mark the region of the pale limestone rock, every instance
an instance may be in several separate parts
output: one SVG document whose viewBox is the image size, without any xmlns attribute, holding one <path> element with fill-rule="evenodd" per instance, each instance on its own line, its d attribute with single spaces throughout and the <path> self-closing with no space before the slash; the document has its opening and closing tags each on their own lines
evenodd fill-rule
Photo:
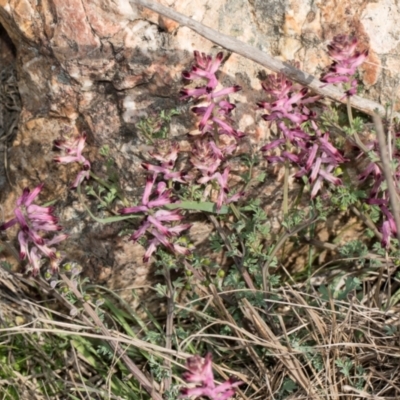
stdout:
<svg viewBox="0 0 400 400">
<path fill-rule="evenodd" d="M 52 162 L 52 141 L 64 132 L 89 132 L 87 155 L 96 171 L 102 174 L 104 161 L 96 151 L 106 143 L 110 146 L 123 186 L 129 187 L 129 195 L 140 196 L 145 180 L 139 165 L 144 153 L 140 152 L 135 125 L 141 117 L 180 105 L 178 92 L 181 87 L 181 72 L 191 64 L 193 50 L 216 54 L 220 49 L 212 43 L 175 22 L 132 4 L 127 0 L 44 0 L 39 3 L 35 0 L 0 0 L 0 21 L 13 41 L 17 51 L 17 65 L 22 108 L 18 133 L 10 151 L 10 174 L 17 188 L 2 191 L 7 217 L 12 210 L 12 201 L 25 185 L 33 186 L 43 181 L 48 189 L 43 192 L 43 199 L 59 199 L 60 209 L 72 209 L 75 196 L 65 188 L 76 172 L 73 166 L 55 166 Z M 369 49 L 369 57 L 361 71 L 366 96 L 383 102 L 399 96 L 398 79 L 400 66 L 399 25 L 399 9 L 396 0 L 365 1 L 361 0 L 267 0 L 196 0 L 159 0 L 164 4 L 221 32 L 236 38 L 285 61 L 296 59 L 307 72 L 318 75 L 330 62 L 325 48 L 335 34 L 346 33 L 359 37 L 360 49 Z M 85 213 L 66 212 L 64 225 L 74 233 L 74 238 L 69 244 L 70 251 L 91 270 L 86 273 L 94 278 L 110 282 L 117 288 L 126 283 L 130 285 L 145 285 L 149 272 L 139 263 L 144 249 L 116 237 L 119 229 L 91 225 Z M 223 84 L 240 84 L 244 90 L 231 97 L 237 105 L 238 126 L 250 136 L 245 145 L 252 144 L 256 149 L 270 135 L 254 104 L 263 98 L 259 79 L 268 72 L 258 65 L 239 56 L 227 52 L 220 76 Z M 281 202 L 280 175 L 271 174 L 258 196 L 268 205 L 267 210 L 277 218 Z M 172 131 L 178 136 L 193 129 L 193 117 L 186 115 L 173 121 Z M 209 229 L 208 224 L 200 223 L 192 231 L 193 240 L 199 240 Z"/>
</svg>

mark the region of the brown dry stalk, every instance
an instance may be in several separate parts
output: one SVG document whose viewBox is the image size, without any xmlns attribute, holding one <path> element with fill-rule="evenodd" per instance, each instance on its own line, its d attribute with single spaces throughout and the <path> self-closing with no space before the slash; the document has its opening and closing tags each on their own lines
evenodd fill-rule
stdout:
<svg viewBox="0 0 400 400">
<path fill-rule="evenodd" d="M 378 138 L 380 157 L 384 176 L 386 181 L 389 194 L 389 198 L 397 230 L 397 238 L 400 246 L 400 216 L 399 197 L 395 185 L 388 151 L 386 143 L 385 135 L 383 127 L 382 120 L 378 114 L 374 113 L 373 117 L 376 130 L 377 140 Z"/>
<path fill-rule="evenodd" d="M 271 353 L 273 351 L 275 355 L 279 356 L 280 360 L 286 368 L 288 373 L 293 379 L 296 382 L 307 392 L 311 399 L 318 400 L 321 398 L 311 385 L 309 385 L 309 381 L 303 370 L 302 366 L 298 359 L 292 354 L 288 348 L 280 344 L 279 340 L 253 306 L 247 299 L 243 299 L 241 308 L 244 315 L 247 318 L 253 323 L 256 330 L 263 339 L 276 345 L 270 348 Z"/>
<path fill-rule="evenodd" d="M 242 260 L 238 257 L 234 256 L 232 257 L 238 270 L 242 276 L 245 282 L 249 289 L 253 290 L 257 290 L 256 289 L 251 277 L 248 272 L 244 267 L 243 269 Z M 219 234 L 223 240 L 226 247 L 229 251 L 233 252 L 233 248 L 230 243 L 228 238 L 224 231 L 221 227 L 218 221 L 214 216 L 211 215 L 207 218 L 213 223 Z"/>
<path fill-rule="evenodd" d="M 280 61 L 256 48 L 232 37 L 224 34 L 206 26 L 182 14 L 151 0 L 129 0 L 134 5 L 140 5 L 177 22 L 181 25 L 186 26 L 208 40 L 246 58 L 251 60 L 276 73 L 282 73 L 292 80 L 311 89 L 316 93 L 344 104 L 348 101 L 345 93 L 332 85 L 323 87 L 324 83 L 317 79 L 313 76 L 292 66 L 288 63 Z M 371 100 L 356 96 L 351 96 L 351 105 L 352 107 L 371 115 L 377 110 L 380 114 L 385 115 L 386 111 L 382 105 Z M 400 116 L 397 112 L 393 116 Z"/>
<path fill-rule="evenodd" d="M 162 396 L 154 390 L 154 388 L 152 384 L 133 361 L 125 354 L 124 350 L 120 347 L 118 343 L 114 341 L 107 341 L 113 350 L 124 362 L 126 366 L 130 372 L 138 381 L 149 394 L 153 400 L 162 400 Z M 99 328 L 104 335 L 108 337 L 111 335 L 96 313 L 88 303 L 84 299 L 82 295 L 76 288 L 68 277 L 64 274 L 60 274 L 61 279 L 66 283 L 68 287 L 77 298 L 82 304 L 84 309 L 89 316 L 93 321 L 95 325 Z"/>
</svg>

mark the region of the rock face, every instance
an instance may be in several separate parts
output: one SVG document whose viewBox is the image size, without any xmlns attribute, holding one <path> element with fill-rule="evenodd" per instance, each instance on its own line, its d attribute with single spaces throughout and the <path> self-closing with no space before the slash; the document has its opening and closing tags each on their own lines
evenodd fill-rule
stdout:
<svg viewBox="0 0 400 400">
<path fill-rule="evenodd" d="M 45 182 L 44 200 L 56 200 L 66 228 L 73 233 L 69 246 L 78 260 L 93 267 L 92 276 L 115 287 L 126 285 L 145 285 L 148 272 L 141 267 L 142 249 L 138 246 L 129 262 L 126 256 L 126 240 L 116 236 L 118 229 L 91 224 L 83 211 L 77 212 L 76 195 L 66 189 L 76 172 L 72 166 L 56 166 L 53 162 L 52 141 L 66 132 L 75 133 L 86 131 L 89 137 L 87 154 L 95 171 L 101 174 L 104 162 L 97 150 L 107 144 L 122 184 L 130 195 L 141 195 L 144 179 L 140 166 L 142 159 L 141 137 L 134 125 L 143 117 L 181 105 L 178 93 L 181 86 L 181 72 L 191 63 L 193 50 L 215 53 L 218 49 L 210 42 L 174 22 L 125 0 L 44 0 L 39 3 L 33 0 L 0 0 L 0 21 L 15 45 L 18 86 L 22 104 L 18 130 L 8 152 L 10 179 L 14 186 L 6 186 L 5 180 L 0 177 L 0 193 L 7 218 L 12 211 L 13 203 L 23 187 Z M 318 75 L 330 62 L 326 53 L 326 45 L 335 34 L 343 33 L 358 36 L 361 49 L 369 48 L 369 58 L 362 70 L 362 81 L 365 86 L 365 96 L 384 102 L 399 98 L 398 83 L 400 64 L 400 12 L 396 0 L 326 0 L 322 1 L 300 0 L 248 0 L 196 0 L 160 0 L 164 4 L 213 28 L 241 40 L 284 60 L 296 59 L 307 72 Z M 234 54 L 227 54 L 221 74 L 221 83 L 242 85 L 243 91 L 231 96 L 237 104 L 236 116 L 241 130 L 246 132 L 253 146 L 263 141 L 268 133 L 254 104 L 264 97 L 260 89 L 260 79 L 267 73 L 261 67 Z M 187 112 L 173 120 L 171 130 L 176 137 L 194 128 Z M 270 197 L 278 193 L 275 177 L 271 176 Z M 120 277 L 121 271 L 125 271 L 126 279 Z"/>
</svg>

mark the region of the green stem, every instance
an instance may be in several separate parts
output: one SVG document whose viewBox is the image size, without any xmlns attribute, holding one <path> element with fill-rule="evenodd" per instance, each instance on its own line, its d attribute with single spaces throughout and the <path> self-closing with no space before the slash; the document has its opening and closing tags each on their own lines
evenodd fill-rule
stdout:
<svg viewBox="0 0 400 400">
<path fill-rule="evenodd" d="M 314 259 L 314 247 L 310 245 L 309 247 L 308 256 L 307 280 L 307 287 L 309 291 L 311 287 L 312 266 Z M 314 201 L 312 199 L 311 203 L 310 214 L 310 218 L 311 220 L 315 218 L 317 214 Z M 310 238 L 314 238 L 315 234 L 315 223 L 311 223 L 308 228 L 309 230 L 309 236 Z"/>
<path fill-rule="evenodd" d="M 351 97 L 347 97 L 347 102 L 346 102 L 348 118 L 349 119 L 349 123 L 351 128 L 353 127 L 353 118 L 351 105 L 350 98 Z"/>
<path fill-rule="evenodd" d="M 289 172 L 290 168 L 288 160 L 287 161 L 286 159 L 284 168 L 285 168 L 284 180 L 283 195 L 283 212 L 285 216 L 288 215 L 288 211 L 289 207 L 288 205 L 289 193 Z"/>
<path fill-rule="evenodd" d="M 99 177 L 95 174 L 94 174 L 92 170 L 90 170 L 90 177 L 92 178 L 98 183 L 109 190 L 116 188 L 114 186 L 108 183 Z M 117 187 L 117 192 L 116 194 L 118 198 L 122 201 L 125 206 L 128 206 L 129 204 L 128 200 L 127 200 L 121 192 L 121 189 Z"/>
<path fill-rule="evenodd" d="M 367 154 L 368 154 L 369 150 L 365 147 L 360 138 L 357 131 L 352 129 L 354 138 L 357 145 L 361 150 Z M 354 118 L 353 120 L 352 109 L 350 99 L 348 96 L 346 104 L 347 108 L 347 112 L 349 121 L 350 128 L 353 128 Z M 378 164 L 378 166 L 380 166 L 381 167 L 382 166 Z"/>
</svg>

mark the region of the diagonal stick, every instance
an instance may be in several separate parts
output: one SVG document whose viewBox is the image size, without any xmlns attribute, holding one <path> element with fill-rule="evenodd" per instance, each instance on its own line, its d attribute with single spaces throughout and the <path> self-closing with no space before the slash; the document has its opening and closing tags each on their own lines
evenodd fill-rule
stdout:
<svg viewBox="0 0 400 400">
<path fill-rule="evenodd" d="M 182 14 L 151 0 L 130 0 L 130 3 L 134 6 L 140 5 L 177 22 L 181 25 L 189 28 L 205 38 L 235 53 L 253 61 L 274 72 L 278 73 L 282 73 L 294 81 L 310 88 L 316 93 L 344 104 L 347 102 L 345 93 L 332 85 L 323 87 L 326 83 L 321 82 L 313 76 L 275 58 L 248 44 L 210 28 Z M 351 96 L 351 106 L 372 116 L 376 110 L 382 115 L 386 114 L 385 108 L 378 103 L 358 96 Z M 399 113 L 394 113 L 394 116 L 399 116 Z"/>
</svg>

